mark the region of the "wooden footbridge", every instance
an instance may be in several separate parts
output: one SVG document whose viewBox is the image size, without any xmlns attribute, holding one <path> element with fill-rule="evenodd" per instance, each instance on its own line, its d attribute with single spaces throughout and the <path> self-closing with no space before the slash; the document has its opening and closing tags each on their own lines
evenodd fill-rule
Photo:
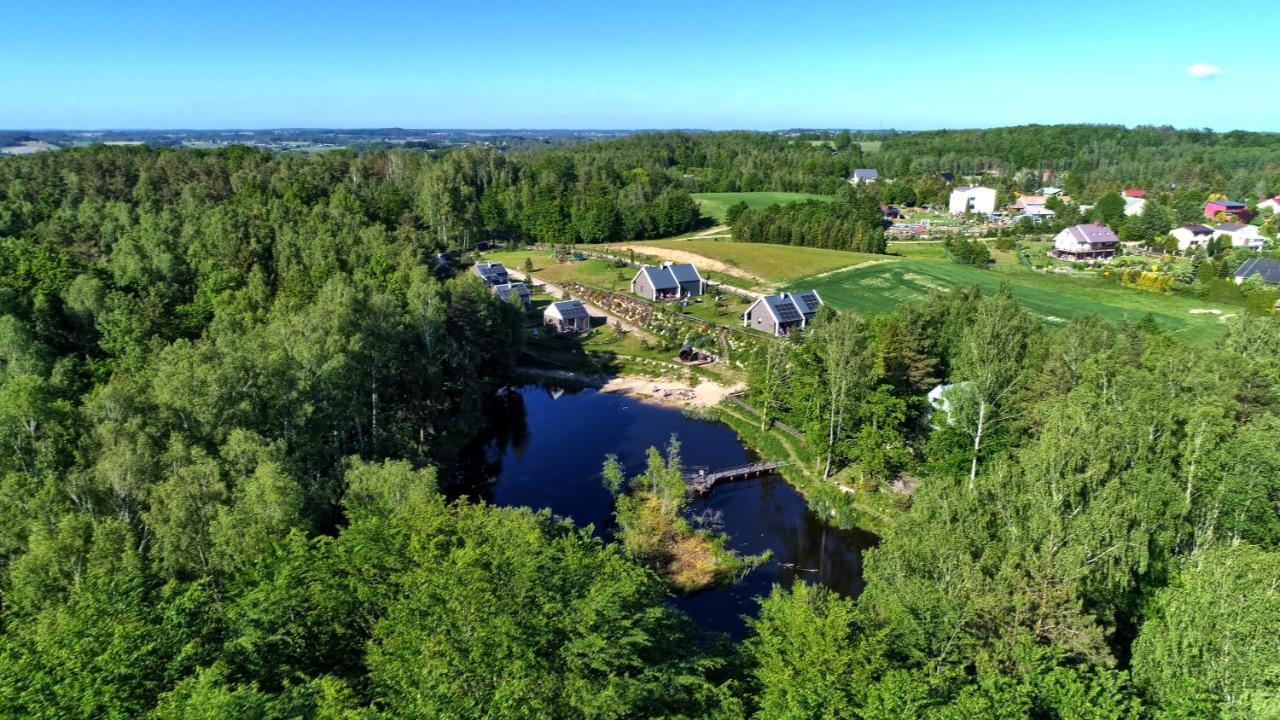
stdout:
<svg viewBox="0 0 1280 720">
<path fill-rule="evenodd" d="M 718 484 L 731 482 L 773 474 L 777 469 L 789 464 L 784 461 L 764 461 L 732 467 L 708 473 L 707 468 L 687 469 L 685 477 L 688 488 L 695 494 L 705 496 Z"/>
</svg>

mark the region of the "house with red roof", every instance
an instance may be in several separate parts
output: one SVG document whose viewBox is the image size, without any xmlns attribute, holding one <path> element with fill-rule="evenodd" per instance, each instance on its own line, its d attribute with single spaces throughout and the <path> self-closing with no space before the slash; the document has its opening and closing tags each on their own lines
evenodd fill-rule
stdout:
<svg viewBox="0 0 1280 720">
<path fill-rule="evenodd" d="M 1127 198 L 1144 198 L 1148 195 L 1146 190 L 1134 188 L 1127 188 L 1122 191 L 1122 195 Z"/>
<path fill-rule="evenodd" d="M 1054 247 L 1049 254 L 1060 259 L 1087 262 L 1114 258 L 1119 242 L 1118 238 L 1110 228 L 1096 224 L 1079 224 L 1067 228 L 1058 233 L 1054 240 Z"/>
</svg>

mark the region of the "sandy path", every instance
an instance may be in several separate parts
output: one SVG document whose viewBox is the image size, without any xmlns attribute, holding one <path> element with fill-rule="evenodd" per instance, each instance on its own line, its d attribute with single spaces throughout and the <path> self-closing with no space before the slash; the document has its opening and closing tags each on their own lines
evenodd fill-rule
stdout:
<svg viewBox="0 0 1280 720">
<path fill-rule="evenodd" d="M 860 263 L 828 271 L 806 278 L 804 280 L 811 280 L 828 277 L 835 274 L 883 263 L 896 261 L 896 258 L 885 258 L 865 261 Z"/>
<path fill-rule="evenodd" d="M 766 287 L 774 286 L 766 279 L 737 267 L 692 252 L 664 247 L 640 244 L 623 244 L 611 246 L 623 251 L 632 250 L 640 254 L 655 255 L 664 260 L 679 263 L 691 263 L 701 268 L 748 280 L 754 284 Z"/>
</svg>

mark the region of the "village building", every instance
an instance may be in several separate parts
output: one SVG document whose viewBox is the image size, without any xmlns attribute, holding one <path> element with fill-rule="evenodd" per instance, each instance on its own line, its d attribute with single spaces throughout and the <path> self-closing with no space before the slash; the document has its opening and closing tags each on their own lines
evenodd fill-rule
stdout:
<svg viewBox="0 0 1280 720">
<path fill-rule="evenodd" d="M 1025 211 L 1030 208 L 1038 207 L 1043 208 L 1047 201 L 1047 196 L 1043 195 L 1022 195 L 1015 200 L 1012 207 L 1018 210 Z"/>
<path fill-rule="evenodd" d="M 631 292 L 653 301 L 676 299 L 705 294 L 707 284 L 694 265 L 687 263 L 668 263 L 657 266 L 649 266 L 641 267 L 630 283 Z"/>
<path fill-rule="evenodd" d="M 1119 241 L 1114 232 L 1108 227 L 1095 224 L 1078 224 L 1062 230 L 1054 239 L 1054 248 L 1048 254 L 1061 259 L 1089 262 L 1114 258 Z"/>
<path fill-rule="evenodd" d="M 1171 230 L 1169 234 L 1177 240 L 1179 251 L 1185 252 L 1190 248 L 1206 246 L 1213 237 L 1214 233 L 1213 229 L 1201 224 L 1188 224 Z"/>
<path fill-rule="evenodd" d="M 996 189 L 979 186 L 963 186 L 952 190 L 949 200 L 949 212 L 953 215 L 964 215 L 971 212 L 985 215 L 989 215 L 995 212 L 996 202 Z"/>
<path fill-rule="evenodd" d="M 497 285 L 509 283 L 508 272 L 503 263 L 497 262 L 480 262 L 473 265 L 473 272 L 484 282 L 485 286 L 491 288 Z"/>
<path fill-rule="evenodd" d="M 510 302 L 513 296 L 517 299 L 526 311 L 532 308 L 531 293 L 527 286 L 522 282 L 515 282 L 496 285 L 493 286 L 492 291 L 499 299 L 505 302 Z"/>
<path fill-rule="evenodd" d="M 788 336 L 797 329 L 802 329 L 813 319 L 823 302 L 815 289 L 803 292 L 766 296 L 759 297 L 743 314 L 743 325 L 779 337 Z"/>
<path fill-rule="evenodd" d="M 1141 215 L 1145 208 L 1147 200 L 1141 197 L 1124 196 L 1124 214 L 1127 216 L 1134 216 Z"/>
<path fill-rule="evenodd" d="M 859 168 L 854 170 L 853 174 L 849 179 L 850 184 L 856 185 L 866 183 L 875 183 L 878 179 L 878 171 L 874 169 Z"/>
<path fill-rule="evenodd" d="M 1230 240 L 1232 247 L 1245 247 L 1256 250 L 1261 249 L 1265 244 L 1266 239 L 1262 237 L 1258 227 L 1237 222 L 1225 222 L 1214 226 L 1214 239 L 1226 238 Z"/>
<path fill-rule="evenodd" d="M 583 332 L 591 328 L 591 318 L 586 308 L 580 300 L 571 299 L 551 303 L 544 311 L 544 324 L 559 334 L 565 334 Z"/>
<path fill-rule="evenodd" d="M 1143 199 L 1147 197 L 1147 191 L 1145 190 L 1134 188 L 1125 188 L 1122 192 L 1122 196 L 1126 198 Z"/>
<path fill-rule="evenodd" d="M 1264 258 L 1251 258 L 1240 266 L 1235 275 L 1234 279 L 1237 285 L 1241 284 L 1250 277 L 1257 276 L 1264 282 L 1272 284 L 1280 284 L 1280 261 Z"/>
<path fill-rule="evenodd" d="M 1265 210 L 1270 211 L 1273 213 L 1280 213 L 1280 196 L 1263 198 L 1257 205 L 1257 208 L 1261 211 Z"/>
<path fill-rule="evenodd" d="M 1231 218 L 1240 219 L 1247 215 L 1246 203 L 1226 199 L 1206 201 L 1204 208 L 1204 217 L 1208 219 L 1216 219 L 1219 213 Z"/>
<path fill-rule="evenodd" d="M 1040 189 L 1040 194 L 1047 197 L 1055 196 L 1059 196 L 1063 194 L 1064 190 L 1061 188 L 1051 186 L 1047 186 Z"/>
</svg>

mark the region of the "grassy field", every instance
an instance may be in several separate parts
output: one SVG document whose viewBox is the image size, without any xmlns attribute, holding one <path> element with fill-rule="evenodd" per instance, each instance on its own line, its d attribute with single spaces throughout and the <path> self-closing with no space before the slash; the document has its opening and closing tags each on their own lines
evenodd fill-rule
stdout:
<svg viewBox="0 0 1280 720">
<path fill-rule="evenodd" d="M 739 202 L 745 202 L 750 208 L 761 208 L 777 204 L 809 200 L 819 200 L 828 201 L 833 199 L 829 196 L 801 193 L 775 192 L 749 192 L 731 193 L 694 193 L 690 196 L 698 203 L 702 214 L 713 218 L 718 222 L 723 223 L 729 207 Z"/>
<path fill-rule="evenodd" d="M 1074 317 L 1091 313 L 1113 322 L 1124 319 L 1137 320 L 1150 313 L 1160 327 L 1194 344 L 1210 344 L 1224 332 L 1221 317 L 1241 312 L 1240 308 L 1177 296 L 1163 295 L 1119 287 L 1108 282 L 1086 277 L 1072 277 L 1028 271 L 1011 253 L 997 253 L 997 264 L 989 270 L 960 265 L 932 255 L 941 251 L 935 246 L 914 246 L 910 256 L 895 261 L 847 271 L 812 280 L 801 280 L 792 284 L 795 290 L 816 287 L 823 299 L 837 309 L 849 309 L 872 314 L 889 312 L 901 304 L 922 301 L 935 292 L 976 284 L 986 292 L 994 292 L 1006 281 L 1019 302 L 1048 325 L 1061 326 Z M 1217 310 L 1220 314 L 1196 312 L 1192 310 Z"/>
<path fill-rule="evenodd" d="M 872 260 L 885 258 L 876 255 L 806 247 L 724 241 L 691 239 L 648 241 L 625 244 L 640 250 L 651 247 L 659 256 L 664 252 L 687 253 L 735 267 L 772 283 L 785 283 L 807 277 L 848 267 Z M 675 256 L 670 259 L 685 261 L 683 257 Z M 696 258 L 687 258 L 696 263 Z"/>
</svg>

